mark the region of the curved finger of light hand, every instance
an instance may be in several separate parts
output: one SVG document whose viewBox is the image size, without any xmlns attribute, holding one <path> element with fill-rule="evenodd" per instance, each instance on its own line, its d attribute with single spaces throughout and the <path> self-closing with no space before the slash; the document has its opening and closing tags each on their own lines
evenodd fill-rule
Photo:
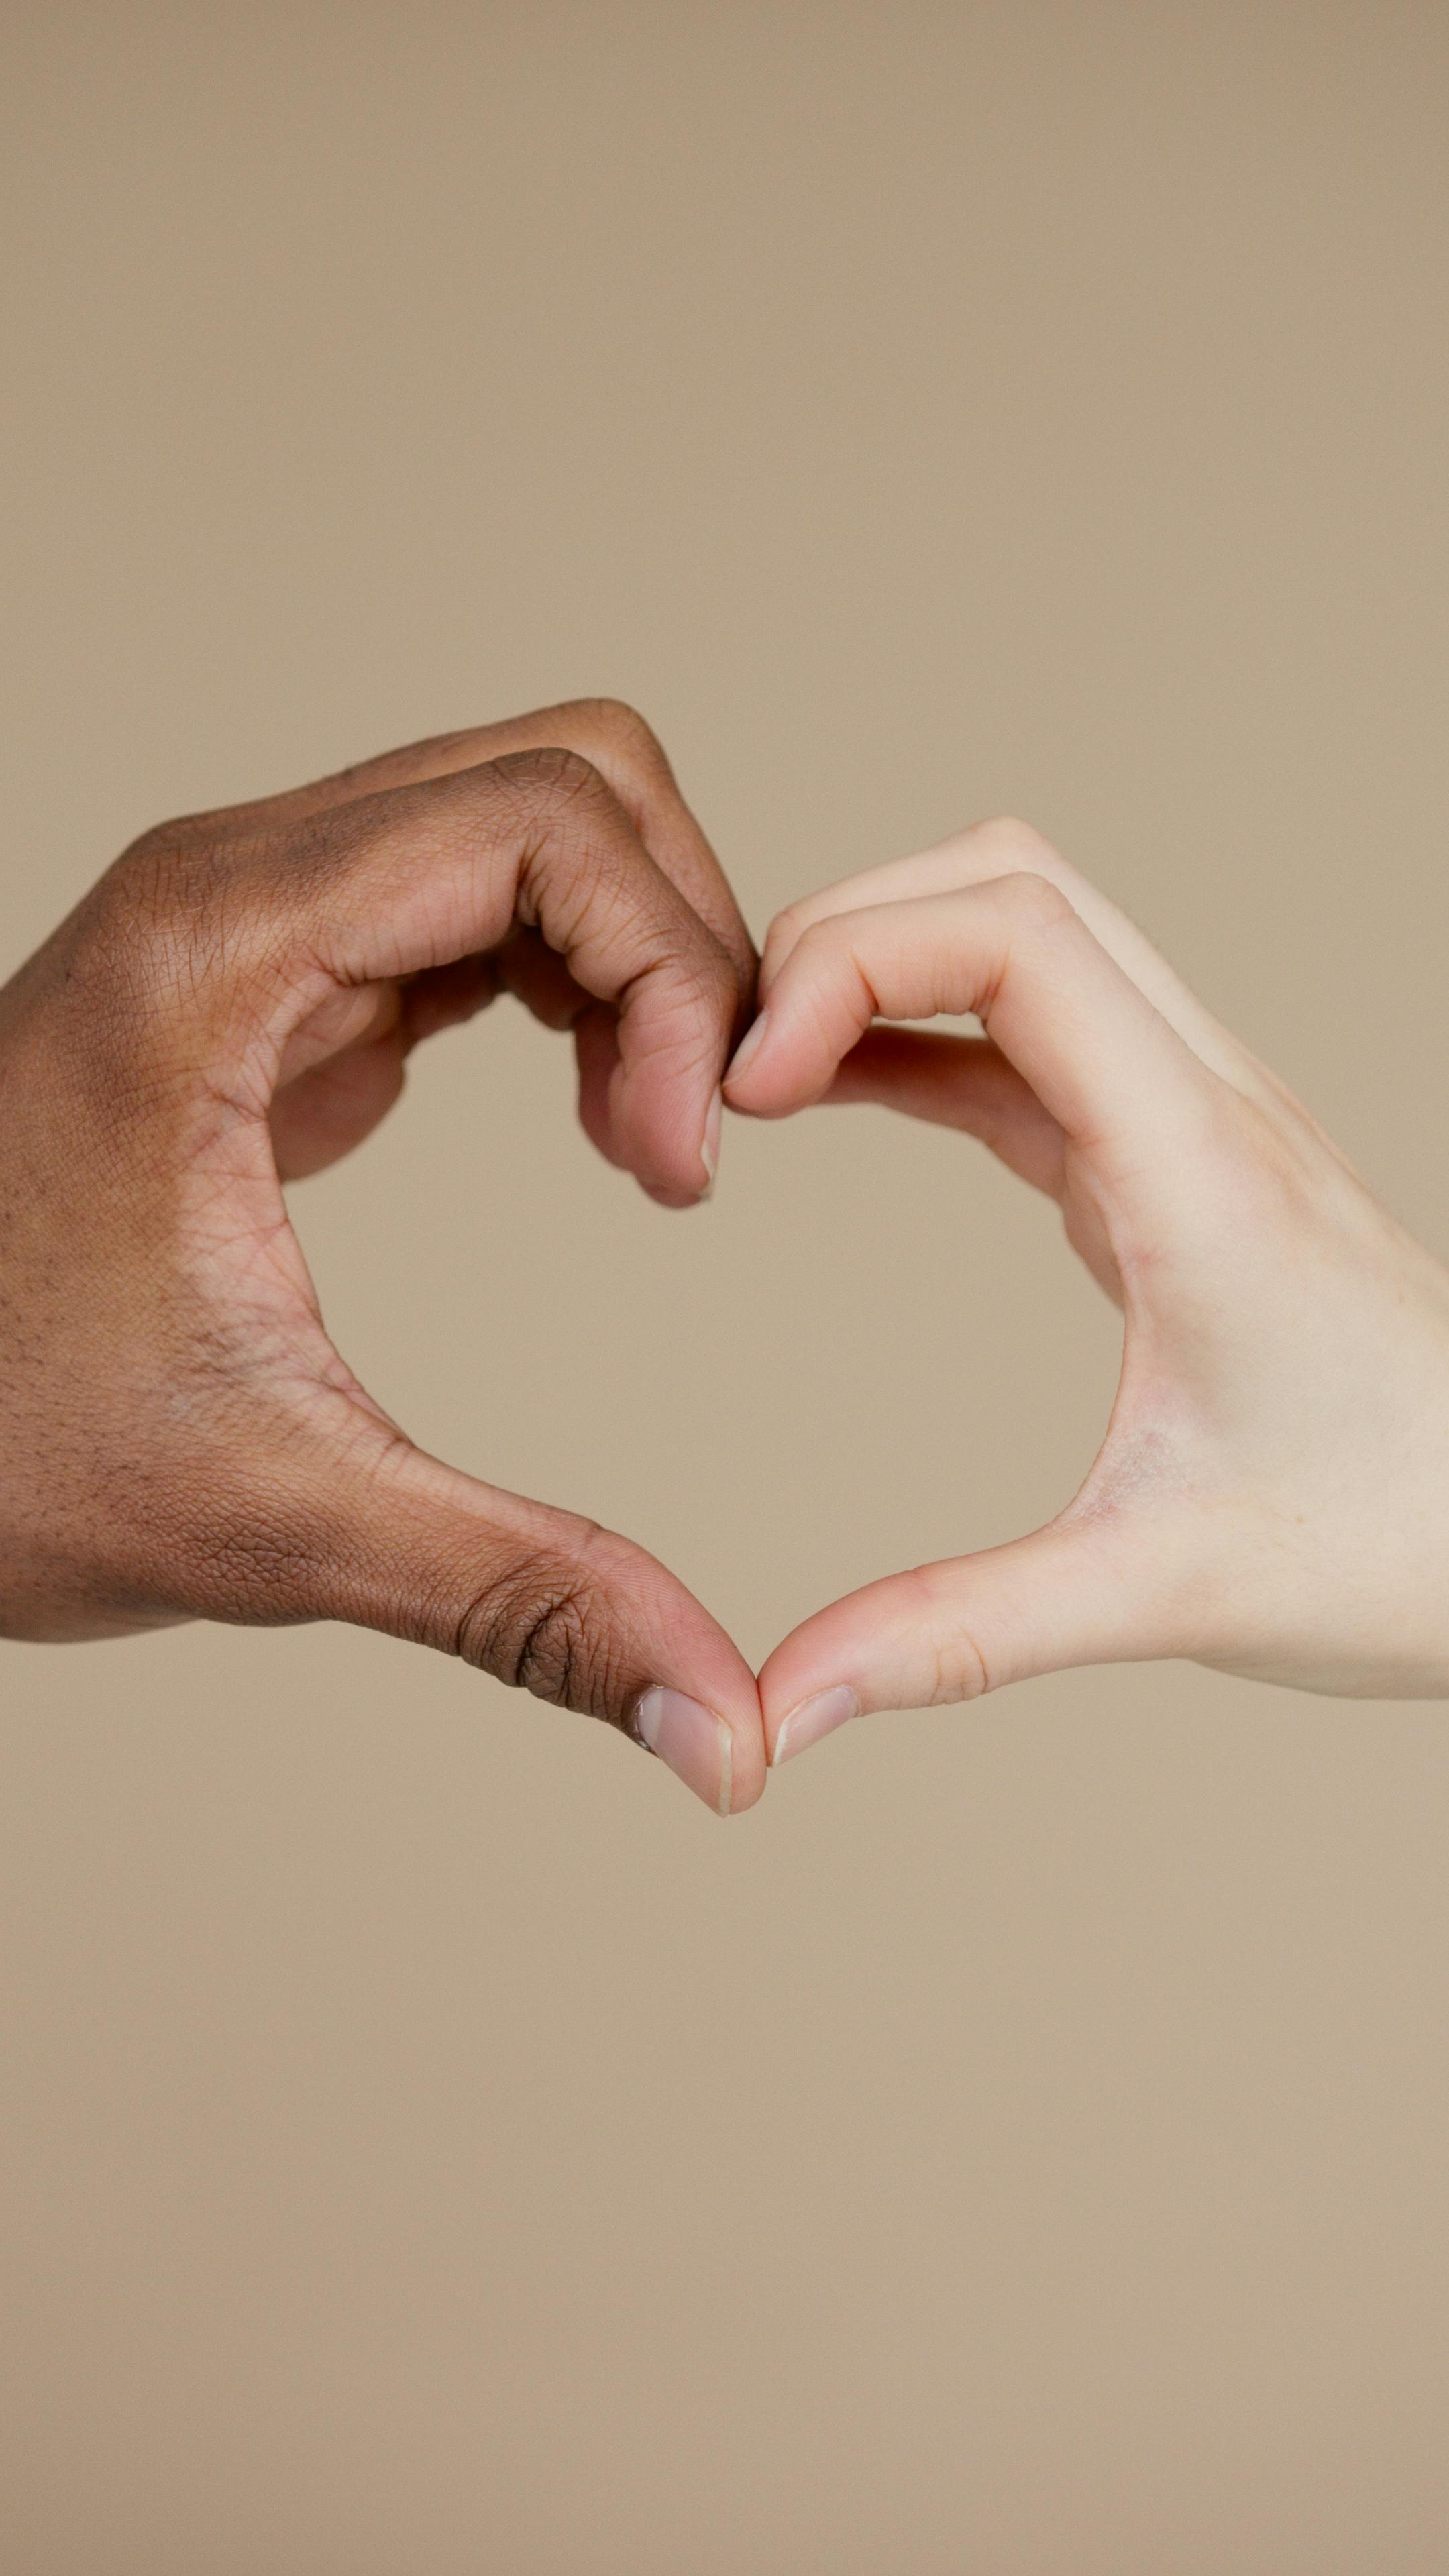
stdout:
<svg viewBox="0 0 1449 2576">
<path fill-rule="evenodd" d="M 940 1013 L 977 1013 L 994 1042 L 1070 1139 L 1088 1144 L 1107 1132 L 1158 1139 L 1201 1109 L 1211 1080 L 1185 1044 L 1094 939 L 1063 894 L 1043 879 L 1019 874 L 951 894 L 912 898 L 830 918 L 802 933 L 774 981 L 767 1006 L 732 1062 L 724 1085 L 731 1106 L 757 1116 L 785 1116 L 826 1096 L 839 1065 L 877 1018 L 912 1020 Z"/>
<path fill-rule="evenodd" d="M 761 966 L 760 991 L 763 1000 L 799 938 L 817 922 L 866 907 L 966 889 L 1018 873 L 1038 875 L 1061 890 L 1099 944 L 1210 1069 L 1241 1087 L 1261 1071 L 1238 1040 L 1213 1016 L 1133 921 L 1031 826 L 1011 816 L 980 822 L 919 853 L 862 871 L 788 905 L 771 925 Z"/>
</svg>

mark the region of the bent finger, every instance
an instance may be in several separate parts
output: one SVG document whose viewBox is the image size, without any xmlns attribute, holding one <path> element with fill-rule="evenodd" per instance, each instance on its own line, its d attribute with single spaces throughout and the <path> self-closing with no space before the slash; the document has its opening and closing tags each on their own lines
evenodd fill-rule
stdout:
<svg viewBox="0 0 1449 2576">
<path fill-rule="evenodd" d="M 274 983 L 278 947 L 293 965 L 265 1034 L 275 1044 L 329 989 L 425 975 L 502 946 L 519 924 L 536 932 L 582 992 L 617 1011 L 619 1059 L 609 1089 L 609 1112 L 618 1156 L 656 1196 L 689 1205 L 709 1186 L 707 1132 L 738 1009 L 738 982 L 729 958 L 689 902 L 654 864 L 605 781 L 576 755 L 549 751 L 527 754 L 358 799 L 315 819 L 304 843 L 254 861 L 265 894 L 254 932 L 259 962 Z"/>
<path fill-rule="evenodd" d="M 1105 951 L 1210 1068 L 1239 1087 L 1252 1089 L 1273 1082 L 1247 1050 L 1206 1008 L 1129 916 L 1029 825 L 1012 817 L 998 817 L 972 826 L 919 853 L 860 872 L 801 899 L 779 914 L 767 937 L 759 982 L 762 1001 L 800 937 L 816 924 L 850 910 L 957 891 L 1013 874 L 1030 873 L 1057 887 Z"/>
<path fill-rule="evenodd" d="M 188 819 L 196 830 L 255 832 L 300 820 L 397 788 L 458 774 L 520 753 L 559 750 L 581 755 L 607 781 L 655 863 L 690 903 L 723 947 L 737 973 L 741 1015 L 752 1006 L 758 961 L 753 943 L 727 878 L 703 830 L 682 795 L 664 748 L 643 716 L 619 699 L 596 697 L 565 702 L 483 725 L 456 729 L 373 756 L 279 794 Z"/>
<path fill-rule="evenodd" d="M 879 1017 L 902 1020 L 972 1012 L 1066 1135 L 1084 1147 L 1111 1135 L 1158 1141 L 1204 1111 L 1210 1081 L 1201 1062 L 1091 934 L 1059 888 L 1022 874 L 944 895 L 924 896 L 832 916 L 803 932 L 773 981 L 767 1005 L 729 1069 L 725 1087 L 731 1105 L 757 1116 L 783 1116 L 826 1096 L 841 1063 Z"/>
</svg>

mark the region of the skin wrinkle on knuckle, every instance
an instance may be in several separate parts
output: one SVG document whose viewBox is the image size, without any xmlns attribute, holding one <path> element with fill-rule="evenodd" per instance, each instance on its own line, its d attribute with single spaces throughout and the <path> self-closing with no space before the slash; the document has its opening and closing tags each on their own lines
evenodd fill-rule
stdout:
<svg viewBox="0 0 1449 2576">
<path fill-rule="evenodd" d="M 984 1653 L 958 1611 L 949 1601 L 942 1603 L 938 1587 L 924 1574 L 921 1583 L 928 1607 L 926 1631 L 929 1642 L 930 1688 L 923 1705 L 947 1705 L 977 1699 L 989 1691 L 993 1684 Z"/>
<path fill-rule="evenodd" d="M 552 944 L 558 941 L 581 956 L 590 950 L 641 952 L 652 963 L 674 937 L 660 890 L 639 863 L 635 849 L 621 842 L 616 831 L 587 831 L 562 834 L 544 854 L 550 861 L 549 890 Z"/>
<path fill-rule="evenodd" d="M 581 1708 L 620 1723 L 618 1683 L 607 1608 L 593 1575 L 577 1562 L 537 1553 L 512 1564 L 482 1583 L 452 1620 L 449 1648 L 459 1659 L 549 1703 Z"/>
<path fill-rule="evenodd" d="M 686 923 L 660 936 L 659 952 L 650 969 L 659 981 L 667 977 L 678 990 L 679 1006 L 703 1013 L 712 1020 L 731 1015 L 738 991 L 735 973 L 727 952 L 707 929 Z"/>
<path fill-rule="evenodd" d="M 928 1684 L 916 1704 L 923 1706 L 950 1705 L 984 1696 L 994 1685 L 985 1654 L 965 1620 L 956 1594 L 955 1571 L 951 1566 L 927 1565 L 914 1568 L 901 1580 L 913 1607 L 891 1624 L 907 1646 L 917 1643 L 921 1659 L 919 1678 Z"/>
<path fill-rule="evenodd" d="M 588 959 L 597 942 L 596 917 L 600 911 L 616 933 L 629 922 L 629 907 L 612 891 L 610 864 L 599 865 L 587 848 L 571 848 L 561 833 L 544 831 L 521 851 L 514 916 L 521 926 L 537 933 L 545 946 L 566 963 L 569 972 L 588 989 L 591 970 Z"/>
<path fill-rule="evenodd" d="M 275 974 L 280 942 L 268 897 L 267 880 L 276 870 L 271 844 L 251 837 L 220 844 L 188 827 L 168 826 L 144 836 L 103 879 L 82 912 L 78 957 L 99 987 L 109 992 L 138 1049 L 167 1048 L 169 1031 L 200 1016 L 207 1021 L 228 1011 L 228 998 Z"/>
<path fill-rule="evenodd" d="M 974 859 L 969 884 L 984 887 L 997 883 L 1010 884 L 1018 878 L 1029 878 L 1057 891 L 1078 919 L 1088 921 L 1094 902 L 1103 902 L 1098 890 L 1067 860 L 1032 827 L 1008 817 L 1001 825 L 977 826 L 989 835 L 1002 832 L 1000 841 L 988 840 L 979 854 L 967 853 Z"/>
<path fill-rule="evenodd" d="M 733 1026 L 753 977 L 752 950 L 748 971 L 637 841 L 624 809 L 603 774 L 576 752 L 514 754 L 498 768 L 523 766 L 517 904 L 519 920 L 537 927 L 547 906 L 550 945 L 581 960 L 590 951 L 648 950 L 642 967 L 614 997 L 619 1008 L 626 1008 L 634 985 L 651 973 L 694 970 L 716 989 L 696 997 Z"/>
<path fill-rule="evenodd" d="M 426 904 L 429 875 L 438 874 L 439 922 L 448 910 L 447 876 L 472 868 L 481 880 L 480 899 L 496 886 L 501 867 L 509 875 L 517 920 L 530 925 L 538 920 L 531 881 L 541 862 L 561 842 L 567 850 L 577 810 L 592 797 L 613 801 L 605 783 L 581 756 L 564 750 L 525 750 L 385 791 L 352 804 L 304 818 L 304 828 L 316 835 L 322 882 L 330 881 L 337 855 L 365 863 L 381 849 L 401 844 L 395 870 L 414 904 Z"/>
<path fill-rule="evenodd" d="M 712 1086 L 722 1078 L 739 1012 L 739 988 L 726 953 L 700 924 L 697 936 L 681 935 L 679 924 L 668 924 L 652 935 L 644 962 L 618 987 L 614 1000 L 622 1077 L 631 1085 L 645 1072 L 688 1084 L 707 1075 Z"/>
<path fill-rule="evenodd" d="M 559 712 L 574 720 L 583 741 L 596 734 L 599 766 L 652 860 L 725 948 L 735 977 L 737 1004 L 742 1008 L 754 995 L 759 959 L 729 881 L 679 791 L 668 755 L 648 721 L 636 710 L 618 699 L 578 700 Z M 686 855 L 689 862 L 683 883 L 675 868 Z M 663 835 L 664 848 L 656 845 L 656 832 Z"/>
<path fill-rule="evenodd" d="M 518 918 L 531 926 L 540 926 L 546 903 L 549 919 L 549 945 L 569 952 L 586 947 L 603 932 L 611 938 L 646 931 L 671 890 L 640 850 L 627 819 L 608 782 L 592 766 L 569 753 L 570 771 L 559 781 L 539 784 L 522 799 L 517 894 Z"/>
<path fill-rule="evenodd" d="M 1048 879 L 1027 870 L 991 881 L 980 892 L 998 908 L 1002 927 L 996 955 L 984 964 L 969 1005 L 988 1032 L 1009 977 L 1020 962 L 1018 943 L 1042 940 L 1066 926 L 1077 926 L 1080 919 L 1068 896 Z"/>
<path fill-rule="evenodd" d="M 659 987 L 677 995 L 680 1007 L 732 1015 L 740 989 L 736 970 L 723 943 L 667 882 L 628 865 L 628 853 L 611 853 L 612 880 L 606 887 L 594 882 L 585 889 L 588 907 L 605 902 L 609 939 L 638 960 L 629 973 L 621 978 L 613 998 L 620 1012 Z"/>
<path fill-rule="evenodd" d="M 700 978 L 688 964 L 655 961 L 634 979 L 620 1003 L 621 1062 L 631 1085 L 644 1074 L 687 1085 L 705 1080 L 717 1081 L 723 1072 L 734 1008 L 734 986 L 721 977 Z M 654 987 L 662 988 L 661 997 L 654 998 Z"/>
<path fill-rule="evenodd" d="M 612 808 L 616 801 L 600 771 L 581 752 L 562 745 L 541 747 L 505 754 L 478 771 L 461 775 L 493 781 L 531 813 L 541 806 L 545 823 L 578 804 L 606 802 Z"/>
<path fill-rule="evenodd" d="M 933 1650 L 934 1680 L 929 1705 L 947 1705 L 976 1699 L 985 1695 L 992 1686 L 984 1656 L 974 1638 L 962 1628 L 946 1639 L 937 1639 Z"/>
</svg>

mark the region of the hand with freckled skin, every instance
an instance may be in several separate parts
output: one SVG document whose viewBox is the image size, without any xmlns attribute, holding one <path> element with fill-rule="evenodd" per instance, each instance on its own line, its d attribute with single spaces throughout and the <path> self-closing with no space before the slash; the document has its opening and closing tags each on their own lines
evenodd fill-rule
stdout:
<svg viewBox="0 0 1449 2576">
<path fill-rule="evenodd" d="M 362 1389 L 327 1337 L 280 1184 L 325 1167 L 365 1138 L 399 1096 L 409 1049 L 509 990 L 575 1041 L 582 1122 L 595 1145 L 671 1209 L 706 1196 L 718 1147 L 721 1071 L 753 1008 L 756 956 L 728 887 L 647 725 L 613 701 L 586 701 L 402 750 L 291 794 L 157 828 L 129 850 L 0 996 L 0 1636 L 56 1641 L 119 1635 L 193 1617 L 266 1624 L 340 1618 L 438 1647 L 544 1698 L 597 1714 L 650 1747 L 717 1813 L 749 1807 L 766 1776 L 757 1687 L 735 1647 L 684 1586 L 637 1546 L 564 1512 L 496 1490 L 420 1452 Z"/>
<path fill-rule="evenodd" d="M 814 1614 L 773 1651 L 759 1676 L 767 1739 L 777 1763 L 859 1712 L 963 1700 L 1022 1677 L 1099 1661 L 1170 1656 L 1329 1695 L 1449 1696 L 1449 1274 L 1383 1210 L 1296 1098 L 1201 1006 L 1135 928 L 1026 825 L 998 821 L 795 904 L 771 928 L 761 973 L 762 1010 L 725 1079 L 732 1108 L 778 1118 L 817 1102 L 878 1102 L 972 1135 L 1060 1206 L 1069 1242 L 1124 1315 L 1120 1386 L 1101 1450 L 1080 1491 L 1047 1526 L 1015 1542 L 886 1577 Z M 939 1014 L 977 1014 L 981 1039 L 876 1024 Z"/>
</svg>

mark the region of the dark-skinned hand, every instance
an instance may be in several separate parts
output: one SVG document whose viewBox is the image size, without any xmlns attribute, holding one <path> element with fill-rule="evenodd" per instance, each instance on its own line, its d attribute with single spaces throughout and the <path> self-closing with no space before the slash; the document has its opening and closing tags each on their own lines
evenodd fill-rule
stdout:
<svg viewBox="0 0 1449 2576">
<path fill-rule="evenodd" d="M 577 1047 L 581 1120 L 596 1146 L 668 1207 L 687 1208 L 708 1192 L 718 1142 L 721 1074 L 753 1008 L 756 955 L 725 880 L 647 725 L 613 701 L 585 701 L 400 750 L 295 792 L 157 827 L 129 849 L 0 996 L 0 1634 L 43 1641 L 103 1637 L 197 1617 L 266 1624 L 341 1618 L 439 1648 L 546 1699 L 598 1715 L 650 1747 L 720 1814 L 752 1805 L 766 1774 L 754 1677 L 724 1632 L 675 1576 L 627 1539 L 476 1480 L 420 1451 L 368 1395 L 329 1341 L 281 1185 L 327 1166 L 365 1138 L 398 1098 L 409 1049 L 510 990 Z"/>
</svg>

